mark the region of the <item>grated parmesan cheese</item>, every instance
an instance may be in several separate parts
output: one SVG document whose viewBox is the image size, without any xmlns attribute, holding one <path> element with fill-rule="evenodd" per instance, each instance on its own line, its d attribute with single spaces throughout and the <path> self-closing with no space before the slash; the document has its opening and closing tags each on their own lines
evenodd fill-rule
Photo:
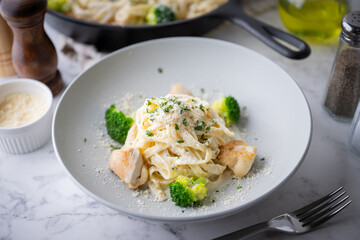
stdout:
<svg viewBox="0 0 360 240">
<path fill-rule="evenodd" d="M 0 104 L 0 127 L 9 128 L 17 127 L 25 125 L 34 121 L 42 116 L 47 109 L 48 105 L 46 101 L 41 97 L 37 95 L 33 94 L 25 93 L 12 93 L 14 94 L 7 95 Z"/>
</svg>

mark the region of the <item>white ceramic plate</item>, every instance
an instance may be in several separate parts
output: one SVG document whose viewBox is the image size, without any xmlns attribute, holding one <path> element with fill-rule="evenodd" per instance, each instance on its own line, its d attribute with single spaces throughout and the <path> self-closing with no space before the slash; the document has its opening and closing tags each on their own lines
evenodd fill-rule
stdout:
<svg viewBox="0 0 360 240">
<path fill-rule="evenodd" d="M 300 165 L 309 147 L 312 129 L 310 110 L 302 91 L 288 74 L 270 60 L 246 48 L 227 42 L 203 38 L 187 38 L 172 38 L 150 41 L 127 47 L 112 54 L 81 74 L 67 89 L 63 95 L 57 108 L 53 123 L 53 144 L 60 163 L 64 166 L 70 177 L 81 189 L 95 199 L 112 208 L 133 216 L 160 221 L 178 221 L 207 220 L 221 217 L 235 213 L 252 205 L 272 192 L 287 180 Z M 147 96 L 165 96 L 173 83 L 180 83 L 190 87 L 194 93 L 200 93 L 201 87 L 212 99 L 223 94 L 235 96 L 242 107 L 246 106 L 247 118 L 243 118 L 238 127 L 246 129 L 246 139 L 249 143 L 258 147 L 258 156 L 248 177 L 241 180 L 232 180 L 216 192 L 212 190 L 203 207 L 186 209 L 175 206 L 171 201 L 155 202 L 151 194 L 139 194 L 127 188 L 118 177 L 107 169 L 107 160 L 110 154 L 109 148 L 110 142 L 104 127 L 104 115 L 105 109 L 128 93 L 136 94 L 131 103 L 136 105 L 142 98 L 137 96 L 140 92 Z M 245 134 L 238 134 L 236 138 L 244 138 Z M 162 68 L 163 72 L 159 73 L 157 68 Z"/>
</svg>

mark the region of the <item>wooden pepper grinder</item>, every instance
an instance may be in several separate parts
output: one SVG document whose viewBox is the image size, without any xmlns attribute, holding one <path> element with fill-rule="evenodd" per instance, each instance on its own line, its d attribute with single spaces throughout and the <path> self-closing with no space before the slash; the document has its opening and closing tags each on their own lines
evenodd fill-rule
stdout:
<svg viewBox="0 0 360 240">
<path fill-rule="evenodd" d="M 0 14 L 0 76 L 2 77 L 6 77 L 16 75 L 12 62 L 11 53 L 12 44 L 13 40 L 13 36 L 11 31 L 7 24 Z"/>
<path fill-rule="evenodd" d="M 13 32 L 14 38 L 12 49 L 12 53 L 13 65 L 19 77 L 36 79 L 46 84 L 51 90 L 55 97 L 63 89 L 63 83 L 60 72 L 57 69 L 57 57 L 55 48 L 48 36 L 46 34 L 43 27 L 44 17 L 47 7 L 47 0 L 0 0 L 0 10 L 2 15 L 7 22 Z"/>
</svg>

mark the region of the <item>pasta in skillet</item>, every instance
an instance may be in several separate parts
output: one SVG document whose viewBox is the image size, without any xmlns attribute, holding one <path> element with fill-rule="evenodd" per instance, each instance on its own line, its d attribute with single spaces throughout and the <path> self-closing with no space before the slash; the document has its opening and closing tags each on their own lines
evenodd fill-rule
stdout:
<svg viewBox="0 0 360 240">
<path fill-rule="evenodd" d="M 59 11 L 64 12 L 73 17 L 89 21 L 120 25 L 135 25 L 150 24 L 147 20 L 147 16 L 151 8 L 152 8 L 158 5 L 164 5 L 170 8 L 174 13 L 176 17 L 176 20 L 180 20 L 192 18 L 209 12 L 217 8 L 227 2 L 229 0 L 63 0 L 64 4 L 61 6 L 50 3 L 57 0 L 49 0 L 49 7 Z"/>
</svg>

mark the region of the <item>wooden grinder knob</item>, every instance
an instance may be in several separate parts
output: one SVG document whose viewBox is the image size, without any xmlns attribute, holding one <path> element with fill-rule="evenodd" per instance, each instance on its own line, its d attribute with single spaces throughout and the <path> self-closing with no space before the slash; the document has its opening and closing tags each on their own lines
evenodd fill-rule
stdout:
<svg viewBox="0 0 360 240">
<path fill-rule="evenodd" d="M 36 79 L 46 84 L 51 89 L 54 96 L 58 94 L 63 89 L 63 84 L 60 72 L 57 69 L 57 57 L 55 48 L 48 36 L 46 34 L 43 27 L 44 17 L 47 7 L 47 0 L 0 0 L 0 9 L 1 13 L 13 32 L 14 40 L 12 50 L 12 56 L 14 68 L 20 77 Z"/>
</svg>

